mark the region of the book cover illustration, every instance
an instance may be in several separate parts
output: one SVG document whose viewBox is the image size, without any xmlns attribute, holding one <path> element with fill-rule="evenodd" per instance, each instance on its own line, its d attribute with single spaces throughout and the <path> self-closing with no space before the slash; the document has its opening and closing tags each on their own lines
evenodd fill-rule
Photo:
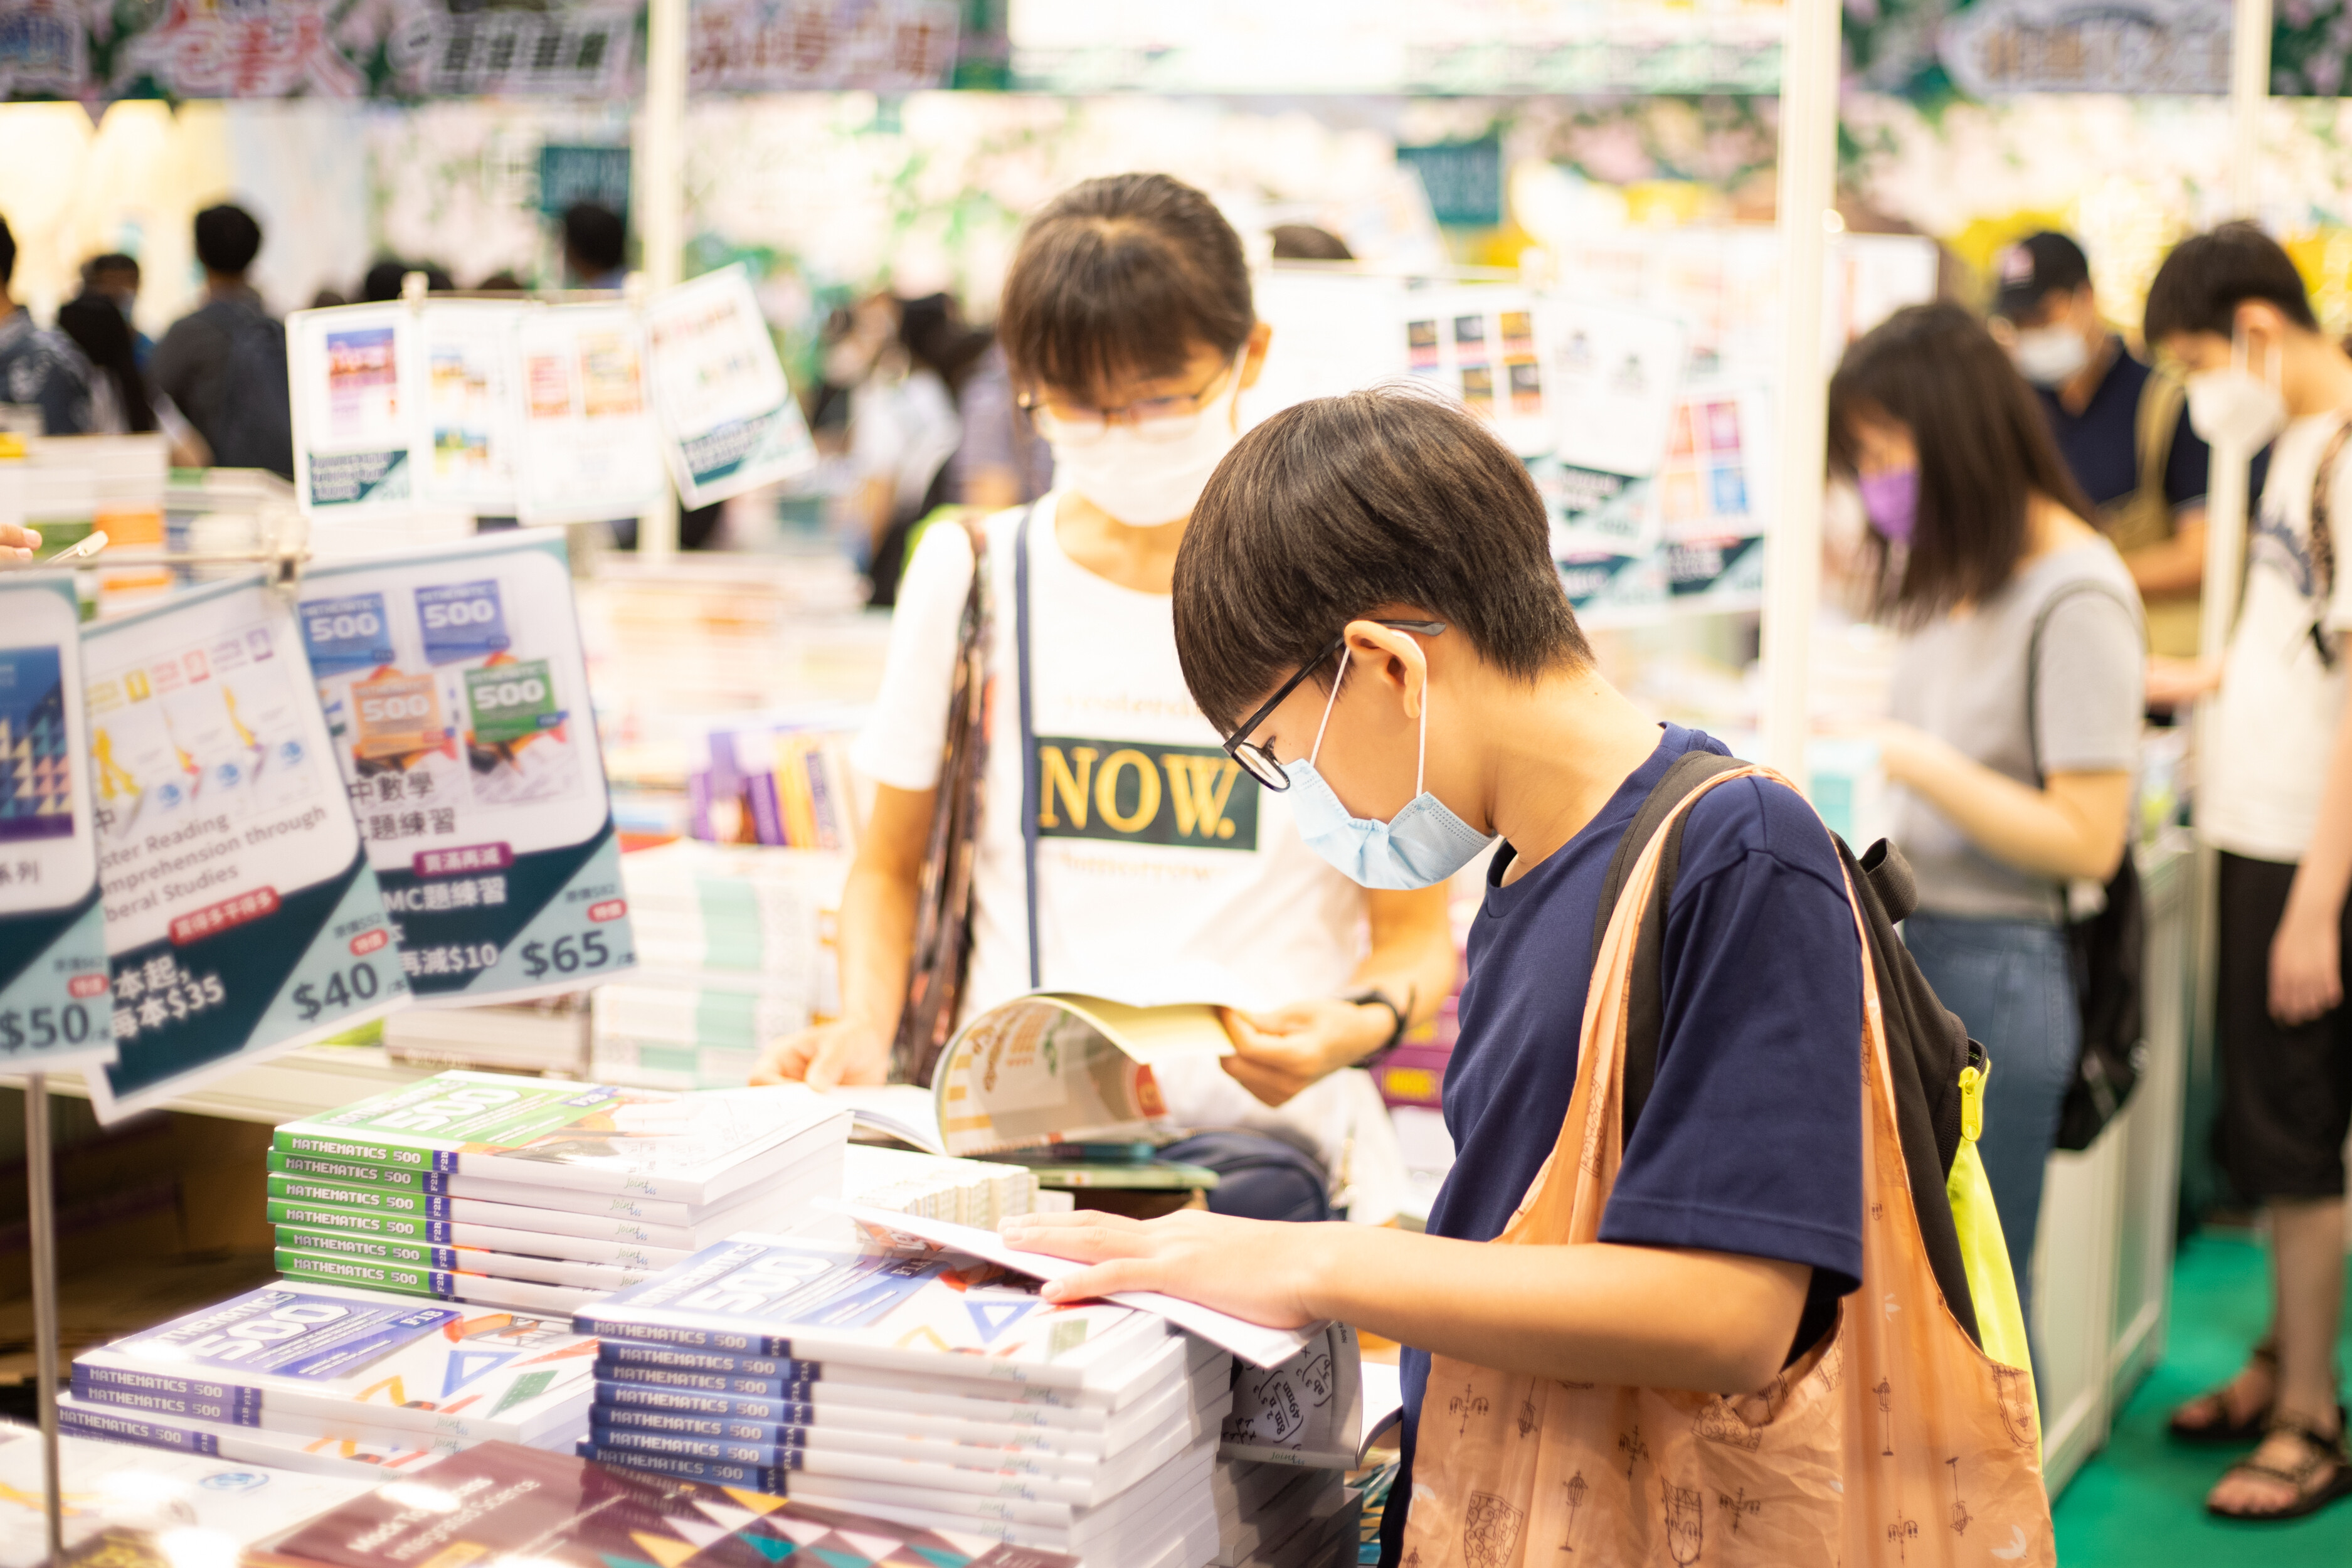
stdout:
<svg viewBox="0 0 2352 1568">
<path fill-rule="evenodd" d="M 575 1318 L 575 1329 L 611 1339 L 909 1370 L 935 1370 L 942 1375 L 1086 1386 L 1122 1380 L 1167 1331 L 1149 1315 L 1104 1302 L 1055 1307 L 1041 1300 L 1034 1280 L 990 1263 L 951 1255 L 908 1257 L 882 1247 L 746 1234 L 710 1247 L 654 1279 L 610 1296 Z"/>
<path fill-rule="evenodd" d="M 615 1563 L 656 1563 L 671 1568 L 764 1568 L 802 1555 L 833 1568 L 1077 1568 L 1075 1557 L 950 1532 L 894 1524 L 784 1498 L 606 1467 L 575 1458 L 490 1442 L 444 1459 L 427 1474 L 352 1501 L 258 1547 L 252 1560 L 283 1568 L 396 1568 L 425 1561 L 527 1560 L 539 1568 L 609 1568 Z"/>
</svg>

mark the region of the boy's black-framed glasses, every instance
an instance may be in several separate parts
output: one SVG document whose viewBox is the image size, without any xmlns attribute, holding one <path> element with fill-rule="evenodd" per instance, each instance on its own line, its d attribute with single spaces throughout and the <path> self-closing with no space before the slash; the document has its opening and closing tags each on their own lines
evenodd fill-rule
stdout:
<svg viewBox="0 0 2352 1568">
<path fill-rule="evenodd" d="M 1301 667 L 1267 701 L 1222 741 L 1223 748 L 1263 786 L 1277 792 L 1288 790 L 1290 780 L 1269 749 L 1248 738 L 1264 724 L 1272 712 L 1315 670 L 1328 661 L 1346 645 L 1344 629 L 1318 657 Z M 1447 630 L 1447 623 L 1440 621 L 1392 620 L 1380 619 L 1373 624 L 1425 636 L 1436 636 Z"/>
</svg>

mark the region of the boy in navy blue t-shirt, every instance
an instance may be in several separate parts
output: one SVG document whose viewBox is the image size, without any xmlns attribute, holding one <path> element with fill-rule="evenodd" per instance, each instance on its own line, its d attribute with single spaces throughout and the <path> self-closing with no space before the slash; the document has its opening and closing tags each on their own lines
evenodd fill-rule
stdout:
<svg viewBox="0 0 2352 1568">
<path fill-rule="evenodd" d="M 1368 887 L 1422 887 L 1453 875 L 1499 836 L 1475 925 L 1444 1110 L 1458 1154 L 1423 1235 L 1360 1226 L 1270 1226 L 1189 1211 L 1148 1223 L 1088 1214 L 1006 1222 L 1011 1243 L 1097 1264 L 1045 1292 L 1055 1300 L 1134 1288 L 1167 1290 L 1268 1324 L 1339 1318 L 1406 1344 L 1406 1471 L 1391 1492 L 1384 1530 L 1392 1561 L 1412 1493 L 1412 1439 L 1431 1352 L 1567 1381 L 1742 1394 L 1759 1387 L 1822 1336 L 1862 1271 L 1861 950 L 1835 847 L 1810 806 L 1784 785 L 1751 777 L 1714 788 L 1692 806 L 1663 939 L 1658 1074 L 1620 1169 L 1596 1246 L 1490 1247 L 1557 1144 L 1574 1083 L 1603 879 L 1622 833 L 1675 758 L 1717 742 L 1644 717 L 1599 674 L 1551 563 L 1547 512 L 1523 466 L 1465 412 L 1422 394 L 1381 390 L 1286 410 L 1242 441 L 1203 493 L 1176 568 L 1176 632 L 1188 685 L 1239 763 L 1288 797 L 1306 842 Z"/>
</svg>

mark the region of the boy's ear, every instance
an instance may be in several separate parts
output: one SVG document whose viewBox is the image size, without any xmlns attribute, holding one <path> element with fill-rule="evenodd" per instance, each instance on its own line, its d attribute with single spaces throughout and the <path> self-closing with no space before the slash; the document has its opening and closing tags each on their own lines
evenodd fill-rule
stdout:
<svg viewBox="0 0 2352 1568">
<path fill-rule="evenodd" d="M 2275 304 L 2264 300 L 2247 300 L 2240 302 L 2233 311 L 2233 322 L 2242 331 L 2263 333 L 2274 342 L 2284 342 L 2289 336 L 2302 335 L 2306 330 L 2288 319 Z"/>
</svg>

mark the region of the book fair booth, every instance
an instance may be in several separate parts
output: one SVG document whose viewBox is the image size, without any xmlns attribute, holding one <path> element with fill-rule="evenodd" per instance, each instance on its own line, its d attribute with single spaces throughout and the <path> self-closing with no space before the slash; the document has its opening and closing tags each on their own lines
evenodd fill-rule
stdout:
<svg viewBox="0 0 2352 1568">
<path fill-rule="evenodd" d="M 0 521 L 37 527 L 44 560 L 0 576 L 0 1073 L 25 1106 L 5 1271 L 0 1544 L 7 1562 L 430 1563 L 461 1503 L 474 1552 L 590 1568 L 655 1562 L 1298 1565 L 1373 1562 L 1402 1419 L 1398 1347 L 1334 1321 L 1276 1329 L 1150 1291 L 1038 1310 L 1065 1263 L 1001 1239 L 1008 1217 L 1094 1208 L 1142 1218 L 1202 1204 L 1218 1173 L 1157 1152 L 1178 1137 L 1152 1077 L 1231 1051 L 1210 997 L 1030 996 L 963 1020 L 922 1082 L 749 1088 L 769 1043 L 840 1014 L 839 910 L 873 800 L 851 746 L 877 699 L 892 618 L 867 605 L 878 468 L 826 391 L 867 302 L 945 297 L 985 326 L 1027 214 L 1080 178 L 1160 168 L 1210 193 L 1243 239 L 1269 350 L 1238 419 L 1404 377 L 1469 406 L 1524 460 L 1550 515 L 1553 559 L 1606 675 L 1637 701 L 1780 772 L 1858 849 L 1886 833 L 1894 784 L 1851 721 L 1885 712 L 1899 634 L 1850 609 L 1864 522 L 1850 486 L 1824 483 L 1829 374 L 1850 342 L 1905 306 L 1987 295 L 1997 253 L 2039 227 L 2081 237 L 2106 315 L 2126 323 L 2171 241 L 2233 216 L 2261 221 L 2297 260 L 2329 332 L 2352 328 L 2352 184 L 2340 165 L 2341 7 L 2134 0 L 2101 10 L 2008 0 L 1863 7 L 1811 0 L 1244 5 L 1004 0 L 566 0 L 530 8 L 421 0 L 88 7 L 25 0 L 1 8 L 0 205 L 18 247 L 11 296 L 47 321 L 92 253 L 141 258 L 134 328 L 155 336 L 199 301 L 189 219 L 234 197 L 268 236 L 252 280 L 284 323 L 294 471 L 174 467 L 167 434 L 46 435 L 35 409 L 0 409 Z M 2046 1170 L 2030 1298 L 2041 1478 L 2060 1502 L 2168 1352 L 2179 1239 L 2232 1200 L 2205 1152 L 2215 1104 L 2213 856 L 2191 832 L 2199 721 L 2189 710 L 2142 736 L 2128 845 L 2144 896 L 2142 1037 L 2126 1092 Z M 1454 1160 L 1443 1113 L 1453 1001 L 1334 1098 L 1330 1204 L 1349 1224 L 1421 1229 Z M 2236 602 L 2253 452 L 2214 447 L 2203 603 Z M 1135 752 L 1071 789 L 1110 818 L 1199 805 L 1176 766 Z M 591 284 L 562 255 L 562 215 L 581 201 L 626 217 L 629 275 Z M 1745 1500 L 1708 1495 L 1690 1542 L 1692 1563 L 1733 1542 Z M 1464 1562 L 1550 1562 L 1549 1549 L 1469 1533 Z M 1483 896 L 1485 858 L 1450 883 L 1457 950 Z M 1338 235 L 1348 260 L 1278 255 L 1276 228 Z M 1937 1542 L 1969 1542 L 1958 1496 L 1932 1507 Z M 352 280 L 389 257 L 399 284 L 359 303 Z M 903 365 L 850 409 L 900 407 Z"/>
</svg>

